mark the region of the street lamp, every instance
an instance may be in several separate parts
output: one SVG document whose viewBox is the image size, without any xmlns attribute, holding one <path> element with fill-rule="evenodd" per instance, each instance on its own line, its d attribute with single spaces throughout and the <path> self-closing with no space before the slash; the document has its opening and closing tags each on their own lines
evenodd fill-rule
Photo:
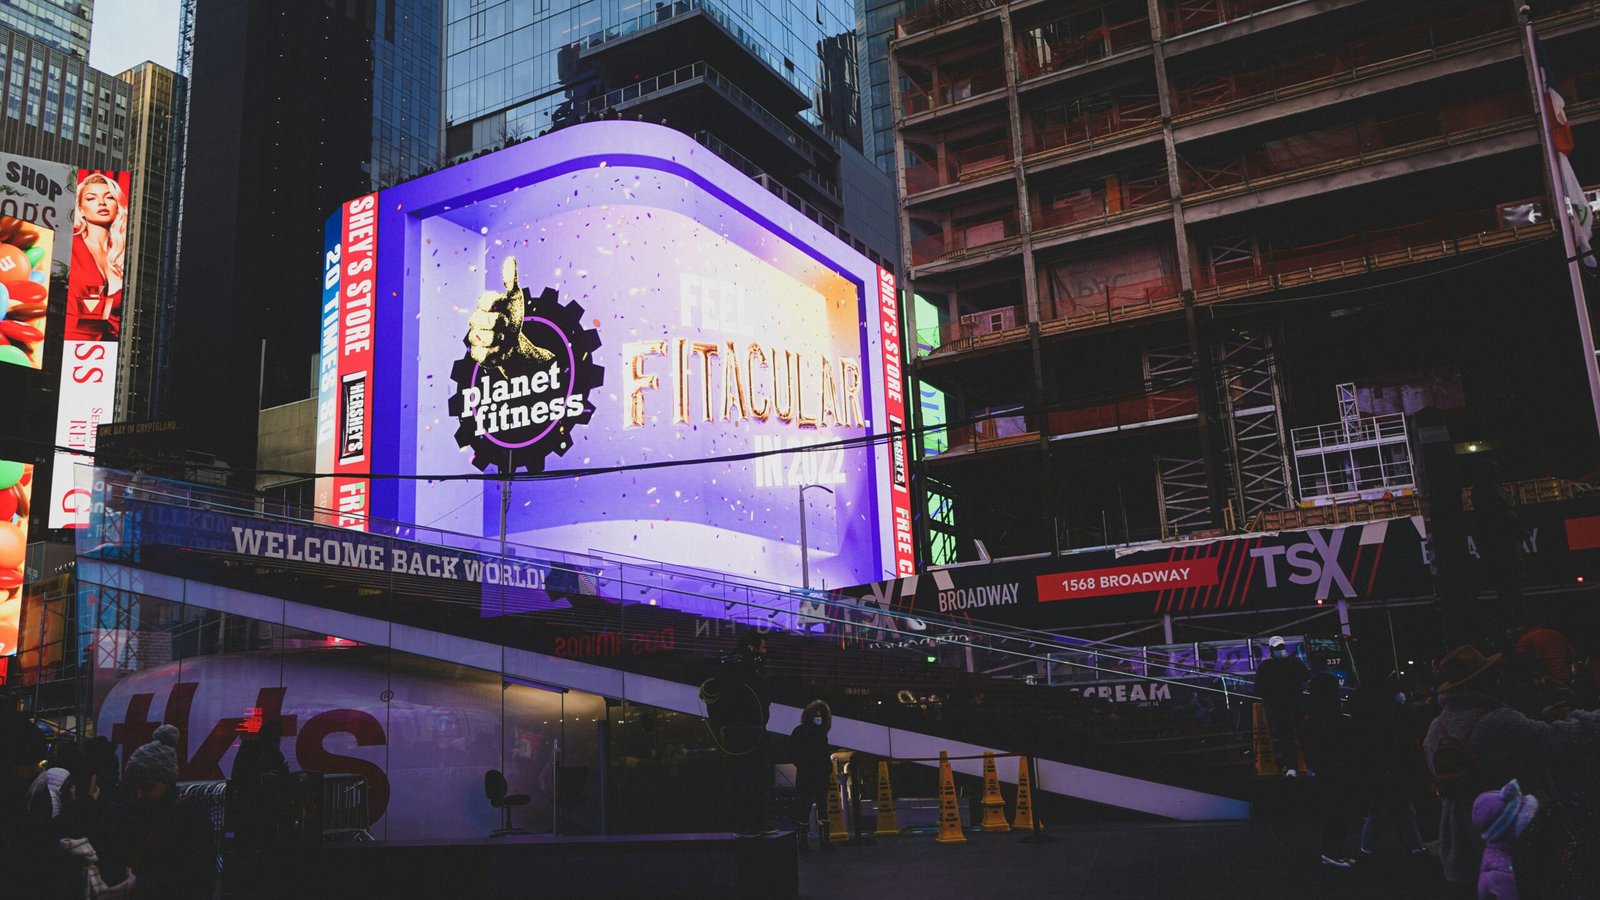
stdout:
<svg viewBox="0 0 1600 900">
<path fill-rule="evenodd" d="M 805 491 L 814 488 L 823 490 L 830 494 L 834 494 L 833 490 L 826 486 L 818 484 L 807 484 L 799 486 L 800 527 L 801 562 L 802 568 L 802 586 L 803 590 L 809 590 L 809 573 L 807 527 L 805 499 Z"/>
</svg>

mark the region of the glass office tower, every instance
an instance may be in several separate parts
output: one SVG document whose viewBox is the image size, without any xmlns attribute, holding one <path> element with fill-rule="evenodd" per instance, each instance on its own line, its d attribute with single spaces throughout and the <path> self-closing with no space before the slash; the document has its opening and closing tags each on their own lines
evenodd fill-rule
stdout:
<svg viewBox="0 0 1600 900">
<path fill-rule="evenodd" d="M 857 77 L 854 0 L 679 0 L 670 3 L 635 0 L 448 0 L 446 11 L 446 119 L 451 153 L 495 146 L 507 139 L 534 135 L 550 126 L 554 115 L 584 78 L 576 47 L 598 35 L 636 30 L 696 10 L 716 19 L 743 44 L 811 102 L 801 118 L 836 134 L 848 146 L 861 147 Z M 642 70 L 635 75 L 641 81 L 661 73 Z"/>
<path fill-rule="evenodd" d="M 0 6 L 0 24 L 64 52 L 86 60 L 88 56 L 95 0 L 5 0 Z"/>
</svg>

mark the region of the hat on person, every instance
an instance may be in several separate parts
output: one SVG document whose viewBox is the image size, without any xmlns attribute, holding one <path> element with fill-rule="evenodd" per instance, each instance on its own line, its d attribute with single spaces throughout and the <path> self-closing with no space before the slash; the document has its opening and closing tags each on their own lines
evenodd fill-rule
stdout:
<svg viewBox="0 0 1600 900">
<path fill-rule="evenodd" d="M 1438 667 L 1439 677 L 1438 692 L 1443 693 L 1461 687 L 1501 663 L 1503 659 L 1501 653 L 1486 657 L 1476 648 L 1470 645 L 1463 645 L 1454 649 L 1441 660 Z"/>
<path fill-rule="evenodd" d="M 1482 792 L 1475 800 L 1472 811 L 1473 826 L 1480 829 L 1484 842 L 1496 842 L 1511 837 L 1521 837 L 1540 809 L 1537 797 L 1522 793 L 1519 782 L 1514 779 L 1499 790 Z"/>
<path fill-rule="evenodd" d="M 1285 640 L 1283 637 L 1274 635 L 1268 641 L 1269 648 L 1274 649 L 1285 646 Z"/>
<path fill-rule="evenodd" d="M 179 744 L 181 733 L 177 726 L 169 723 L 163 725 L 156 729 L 153 735 L 154 740 L 163 743 L 177 750 Z"/>
<path fill-rule="evenodd" d="M 124 774 L 125 782 L 134 786 L 150 782 L 160 782 L 175 785 L 177 781 L 177 760 L 175 748 L 161 741 L 152 741 L 141 746 L 131 755 Z"/>
</svg>

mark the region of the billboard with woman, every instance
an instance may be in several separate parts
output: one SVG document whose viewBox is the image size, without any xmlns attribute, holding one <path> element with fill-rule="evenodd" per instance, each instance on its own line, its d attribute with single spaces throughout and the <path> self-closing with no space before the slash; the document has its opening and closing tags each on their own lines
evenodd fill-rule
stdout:
<svg viewBox="0 0 1600 900">
<path fill-rule="evenodd" d="M 129 218 L 129 173 L 85 169 L 78 172 L 71 226 L 72 236 L 55 443 L 56 447 L 48 525 L 52 528 L 80 528 L 87 517 L 88 492 L 75 486 L 74 464 L 87 458 L 65 449 L 93 453 L 97 426 L 112 419 L 124 290 L 124 270 Z"/>
</svg>

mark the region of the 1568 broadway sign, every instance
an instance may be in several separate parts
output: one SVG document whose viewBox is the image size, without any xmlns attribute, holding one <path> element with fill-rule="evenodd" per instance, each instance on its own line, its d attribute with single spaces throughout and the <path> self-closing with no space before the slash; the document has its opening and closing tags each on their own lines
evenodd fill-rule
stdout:
<svg viewBox="0 0 1600 900">
<path fill-rule="evenodd" d="M 847 589 L 841 593 L 872 602 L 889 615 L 945 614 L 1045 628 L 1100 621 L 1135 620 L 1168 614 L 1183 615 L 1210 611 L 1302 606 L 1373 597 L 1414 597 L 1431 592 L 1431 578 L 1423 553 L 1421 519 L 1403 518 L 1374 523 L 1155 546 L 1124 551 L 1098 550 L 1063 556 L 959 567 Z"/>
</svg>

